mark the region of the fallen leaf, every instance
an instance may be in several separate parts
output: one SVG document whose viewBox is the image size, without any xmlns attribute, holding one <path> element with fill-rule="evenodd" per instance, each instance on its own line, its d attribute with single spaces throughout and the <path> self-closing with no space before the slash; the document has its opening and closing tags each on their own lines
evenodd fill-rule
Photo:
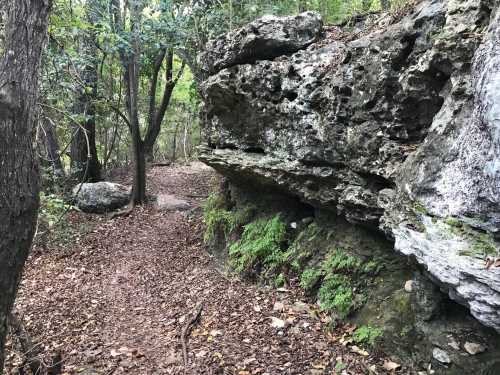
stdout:
<svg viewBox="0 0 500 375">
<path fill-rule="evenodd" d="M 388 371 L 394 371 L 401 367 L 401 365 L 397 363 L 390 361 L 384 361 L 383 368 Z"/>
<path fill-rule="evenodd" d="M 277 328 L 284 328 L 286 324 L 287 323 L 283 320 L 275 317 L 270 317 L 271 321 L 272 319 L 271 325 L 272 327 Z"/>
<path fill-rule="evenodd" d="M 352 346 L 351 349 L 352 352 L 359 354 L 363 356 L 369 356 L 369 353 L 367 351 L 360 348 L 356 346 Z"/>
<path fill-rule="evenodd" d="M 283 311 L 285 307 L 283 303 L 279 302 L 275 302 L 274 307 L 273 305 L 273 310 L 276 311 Z"/>
</svg>

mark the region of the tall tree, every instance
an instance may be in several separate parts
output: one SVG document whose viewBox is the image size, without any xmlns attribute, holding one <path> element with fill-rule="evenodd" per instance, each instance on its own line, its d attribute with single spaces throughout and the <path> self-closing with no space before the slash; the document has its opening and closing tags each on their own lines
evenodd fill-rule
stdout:
<svg viewBox="0 0 500 375">
<path fill-rule="evenodd" d="M 88 0 L 85 4 L 85 16 L 88 28 L 84 33 L 81 42 L 81 54 L 83 57 L 83 65 L 81 71 L 81 78 L 82 82 L 78 82 L 76 96 L 74 106 L 74 111 L 78 116 L 79 119 L 78 124 L 72 124 L 74 131 L 74 135 L 72 139 L 70 152 L 71 156 L 71 165 L 72 175 L 79 181 L 86 180 L 84 181 L 96 182 L 101 179 L 101 166 L 98 157 L 96 146 L 96 107 L 95 103 L 97 98 L 98 82 L 98 51 L 96 39 L 95 25 L 99 21 L 100 13 L 100 0 Z"/>
<path fill-rule="evenodd" d="M 130 130 L 134 168 L 134 175 L 131 201 L 133 205 L 144 203 L 146 196 L 146 155 L 152 156 L 153 148 L 159 134 L 167 110 L 171 100 L 173 91 L 184 70 L 184 62 L 178 71 L 174 76 L 174 54 L 173 47 L 168 47 L 156 41 L 161 37 L 156 31 L 166 25 L 165 23 L 154 24 L 155 20 L 151 17 L 146 21 L 151 22 L 146 29 L 152 29 L 152 34 L 146 33 L 143 28 L 144 20 L 143 10 L 151 3 L 139 0 L 131 0 L 124 3 L 122 8 L 119 1 L 113 0 L 111 4 L 113 11 L 115 32 L 128 42 L 121 44 L 119 52 L 123 71 L 123 80 L 125 84 L 125 104 L 127 111 L 126 122 Z M 147 114 L 141 117 L 140 94 L 141 79 L 146 76 L 145 82 L 149 87 L 149 93 Z M 159 100 L 157 98 L 160 74 L 163 68 L 165 73 L 164 88 Z M 158 8 L 163 15 L 172 13 L 171 4 L 165 8 L 161 6 Z M 147 122 L 145 133 L 141 132 L 141 118 L 145 118 Z M 148 61 L 152 61 L 151 69 L 145 69 Z M 148 40 L 154 43 L 147 44 Z"/>
<path fill-rule="evenodd" d="M 183 62 L 174 79 L 174 52 L 172 48 L 161 48 L 155 59 L 150 84 L 149 100 L 148 123 L 144 141 L 145 152 L 147 159 L 153 160 L 153 149 L 161 129 L 161 126 L 170 103 L 174 89 L 184 71 L 185 63 Z M 157 94 L 159 75 L 165 59 L 165 80 L 163 93 L 158 106 L 157 102 Z"/>
<path fill-rule="evenodd" d="M 46 39 L 50 0 L 3 0 L 2 5 L 6 11 L 5 42 L 0 59 L 0 274 L 0 374 L 3 368 L 4 346 L 7 329 L 7 318 L 12 308 L 23 267 L 28 255 L 36 225 L 38 205 L 38 173 L 33 145 L 36 119 L 38 80 L 41 56 Z"/>
</svg>

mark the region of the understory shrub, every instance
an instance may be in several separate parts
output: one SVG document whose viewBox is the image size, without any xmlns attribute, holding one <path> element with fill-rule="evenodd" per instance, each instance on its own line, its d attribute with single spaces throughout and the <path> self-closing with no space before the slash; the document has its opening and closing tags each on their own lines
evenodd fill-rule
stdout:
<svg viewBox="0 0 500 375">
<path fill-rule="evenodd" d="M 39 226 L 44 229 L 48 229 L 59 223 L 66 223 L 61 218 L 67 211 L 73 208 L 72 206 L 68 204 L 60 197 L 54 194 L 46 194 L 42 192 L 40 195 L 39 222 Z"/>
</svg>

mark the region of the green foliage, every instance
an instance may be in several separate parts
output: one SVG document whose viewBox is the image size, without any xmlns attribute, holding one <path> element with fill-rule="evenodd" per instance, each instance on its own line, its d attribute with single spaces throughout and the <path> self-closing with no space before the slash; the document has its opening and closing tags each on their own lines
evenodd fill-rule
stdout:
<svg viewBox="0 0 500 375">
<path fill-rule="evenodd" d="M 382 336 L 382 330 L 378 328 L 375 328 L 367 325 L 363 325 L 356 329 L 353 335 L 353 339 L 355 343 L 362 344 L 370 345 L 371 346 L 375 346 L 376 340 Z"/>
<path fill-rule="evenodd" d="M 301 275 L 300 280 L 300 287 L 307 291 L 311 291 L 318 283 L 322 277 L 323 275 L 323 271 L 319 269 L 311 268 L 305 270 L 304 271 Z"/>
<path fill-rule="evenodd" d="M 203 212 L 204 222 L 206 226 L 206 230 L 204 236 L 205 243 L 209 243 L 215 239 L 218 231 L 222 231 L 226 236 L 234 229 L 233 215 L 230 211 L 225 209 L 223 197 L 219 194 L 215 193 L 211 193 L 203 205 Z"/>
<path fill-rule="evenodd" d="M 64 222 L 60 218 L 69 210 L 73 208 L 72 206 L 65 203 L 63 199 L 59 197 L 54 194 L 46 194 L 42 192 L 40 195 L 39 222 L 42 226 L 49 229 L 60 222 Z"/>
<path fill-rule="evenodd" d="M 306 273 L 304 281 L 304 286 L 308 286 L 306 280 L 312 283 L 315 278 L 325 277 L 318 292 L 318 297 L 320 306 L 323 310 L 337 313 L 340 318 L 345 318 L 356 309 L 364 298 L 363 294 L 359 292 L 354 292 L 360 289 L 359 287 L 365 284 L 369 278 L 379 272 L 381 268 L 381 263 L 371 260 L 365 263 L 359 258 L 349 254 L 345 250 L 336 248 L 330 253 L 321 265 L 321 269 L 313 273 Z M 316 280 L 313 286 L 319 281 Z"/>
<path fill-rule="evenodd" d="M 348 277 L 343 275 L 331 274 L 326 277 L 318 292 L 319 303 L 321 308 L 326 311 L 336 312 L 340 318 L 345 318 L 354 310 L 354 298 L 352 281 Z"/>
<path fill-rule="evenodd" d="M 341 372 L 343 370 L 347 368 L 347 364 L 346 364 L 340 360 L 338 361 L 337 361 L 335 365 L 335 369 L 337 372 Z"/>
<path fill-rule="evenodd" d="M 279 274 L 279 275 L 275 277 L 274 282 L 274 286 L 276 287 L 280 287 L 284 286 L 286 282 L 286 278 L 284 274 L 282 273 Z"/>
<path fill-rule="evenodd" d="M 255 208 L 252 206 L 248 206 L 232 211 L 225 208 L 226 204 L 222 195 L 217 193 L 211 193 L 203 205 L 203 212 L 204 222 L 206 226 L 206 230 L 204 236 L 205 243 L 209 243 L 214 240 L 218 232 L 221 232 L 226 238 L 237 228 L 249 222 L 254 214 Z"/>
<path fill-rule="evenodd" d="M 341 272 L 354 272 L 360 269 L 362 264 L 360 259 L 355 257 L 348 254 L 344 251 L 339 249 L 337 249 L 330 253 L 326 260 L 323 262 L 322 267 L 325 271 L 334 273 Z"/>
<path fill-rule="evenodd" d="M 232 268 L 237 272 L 245 272 L 250 270 L 258 263 L 264 266 L 275 268 L 284 261 L 285 252 L 282 250 L 282 246 L 285 241 L 286 231 L 286 225 L 279 214 L 269 219 L 258 219 L 244 226 L 244 230 L 241 239 L 230 246 L 229 252 L 231 259 Z"/>
</svg>

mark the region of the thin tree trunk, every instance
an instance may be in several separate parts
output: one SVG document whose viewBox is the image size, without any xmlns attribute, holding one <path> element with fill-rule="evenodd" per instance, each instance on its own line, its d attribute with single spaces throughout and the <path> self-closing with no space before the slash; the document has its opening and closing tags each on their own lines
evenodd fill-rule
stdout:
<svg viewBox="0 0 500 375">
<path fill-rule="evenodd" d="M 188 163 L 187 146 L 188 127 L 188 122 L 186 121 L 184 124 L 184 133 L 183 144 L 183 148 L 184 156 L 186 164 Z"/>
<path fill-rule="evenodd" d="M 174 129 L 172 154 L 172 162 L 175 162 L 176 158 L 177 141 L 178 123 L 176 121 Z"/>
<path fill-rule="evenodd" d="M 151 87 L 149 95 L 149 104 L 148 127 L 144 139 L 146 156 L 148 160 L 153 160 L 153 152 L 156 141 L 160 132 L 162 123 L 171 100 L 174 88 L 182 75 L 185 67 L 185 63 L 184 60 L 175 78 L 173 77 L 174 61 L 174 53 L 172 49 L 160 51 L 157 57 L 153 73 Z M 159 107 L 156 109 L 156 95 L 158 76 L 164 58 L 166 60 L 165 77 L 165 83 L 164 90 Z"/>
<path fill-rule="evenodd" d="M 131 6 L 130 18 L 131 16 L 132 50 L 127 57 L 126 72 L 127 96 L 127 104 L 132 142 L 132 147 L 134 166 L 134 174 L 131 201 L 132 205 L 139 205 L 144 203 L 146 199 L 146 177 L 145 162 L 144 143 L 141 136 L 140 128 L 138 103 L 139 85 L 139 65 L 138 61 L 139 53 L 139 42 L 137 36 L 139 32 L 142 4 L 132 3 Z"/>
<path fill-rule="evenodd" d="M 83 43 L 82 52 L 86 59 L 90 59 L 85 65 L 82 72 L 82 78 L 84 87 L 79 87 L 79 92 L 76 99 L 74 112 L 84 117 L 80 126 L 74 125 L 75 129 L 75 135 L 72 140 L 71 147 L 71 163 L 72 175 L 79 181 L 85 180 L 91 182 L 96 182 L 101 180 L 101 167 L 98 157 L 96 145 L 96 110 L 94 102 L 97 95 L 98 66 L 97 57 L 97 49 L 95 43 L 95 33 L 88 31 L 83 38 L 82 45 Z M 95 16 L 97 3 L 93 0 L 86 3 L 86 16 L 87 20 L 90 24 L 94 24 L 98 21 Z"/>
<path fill-rule="evenodd" d="M 131 36 L 131 50 L 120 49 L 120 58 L 124 72 L 123 76 L 125 84 L 125 94 L 128 117 L 127 121 L 132 141 L 132 153 L 134 168 L 133 186 L 131 196 L 131 204 L 135 205 L 144 203 L 146 199 L 146 175 L 144 145 L 141 135 L 139 117 L 138 101 L 139 81 L 139 66 L 138 59 L 140 56 L 140 50 L 138 37 L 142 12 L 144 4 L 137 2 L 125 2 L 126 8 L 130 10 Z M 124 18 L 121 13 L 119 0 L 113 0 L 110 4 L 113 13 L 115 30 L 124 31 Z"/>
<path fill-rule="evenodd" d="M 8 0 L 4 5 L 7 12 L 7 20 L 3 53 L 0 59 L 0 232 L 0 374 L 3 368 L 4 346 L 7 329 L 7 319 L 12 308 L 24 264 L 27 258 L 35 230 L 38 206 L 38 170 L 33 145 L 36 117 L 39 69 L 42 51 L 46 41 L 46 34 L 50 4 L 50 0 Z"/>
<path fill-rule="evenodd" d="M 307 1 L 305 0 L 299 0 L 298 5 L 298 9 L 299 13 L 301 13 L 307 11 Z"/>
<path fill-rule="evenodd" d="M 47 151 L 47 158 L 51 164 L 53 173 L 55 177 L 65 177 L 64 168 L 60 156 L 60 150 L 59 143 L 57 139 L 57 135 L 55 129 L 55 125 L 52 120 L 47 118 L 43 120 L 43 134 L 45 142 L 45 147 Z"/>
</svg>

